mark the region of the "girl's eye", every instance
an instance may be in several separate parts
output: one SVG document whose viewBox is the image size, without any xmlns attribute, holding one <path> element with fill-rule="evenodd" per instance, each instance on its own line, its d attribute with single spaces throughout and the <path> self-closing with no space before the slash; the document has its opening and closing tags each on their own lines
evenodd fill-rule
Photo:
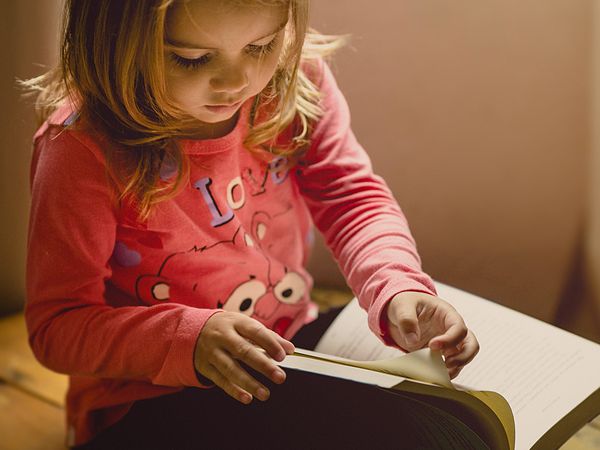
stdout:
<svg viewBox="0 0 600 450">
<path fill-rule="evenodd" d="M 268 43 L 264 45 L 248 45 L 246 48 L 247 53 L 251 55 L 256 57 L 260 57 L 268 54 L 272 52 L 276 46 L 277 36 Z"/>
<path fill-rule="evenodd" d="M 194 59 L 185 58 L 175 53 L 170 53 L 170 57 L 175 64 L 185 69 L 191 70 L 195 70 L 208 63 L 212 58 L 212 54 L 206 54 Z M 273 51 L 277 43 L 277 36 L 268 43 L 264 45 L 256 45 L 250 44 L 245 48 L 246 53 L 254 57 L 261 57 L 270 53 Z"/>
<path fill-rule="evenodd" d="M 185 58 L 180 56 L 175 53 L 170 53 L 171 58 L 175 64 L 186 69 L 193 70 L 198 68 L 208 63 L 211 59 L 211 55 L 207 54 L 203 55 L 198 58 L 192 59 Z"/>
</svg>

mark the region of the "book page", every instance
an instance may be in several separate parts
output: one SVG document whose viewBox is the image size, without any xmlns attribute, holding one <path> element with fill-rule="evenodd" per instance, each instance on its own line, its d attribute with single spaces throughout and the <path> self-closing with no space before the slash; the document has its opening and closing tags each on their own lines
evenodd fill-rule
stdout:
<svg viewBox="0 0 600 450">
<path fill-rule="evenodd" d="M 445 367 L 444 361 L 439 351 L 433 351 L 428 348 L 424 348 L 408 354 L 404 354 L 394 358 L 380 359 L 368 361 L 350 359 L 308 350 L 296 348 L 294 354 L 302 357 L 337 363 L 336 365 L 346 365 L 408 378 L 421 382 L 435 384 L 453 389 L 448 373 Z"/>
<path fill-rule="evenodd" d="M 432 352 L 428 349 L 423 349 L 408 355 L 399 349 L 385 346 L 370 330 L 367 325 L 367 313 L 360 307 L 355 299 L 342 310 L 324 334 L 315 348 L 315 352 L 327 355 L 333 355 L 345 360 L 360 361 L 377 361 L 377 364 L 362 363 L 359 367 L 370 368 L 426 382 L 433 383 L 453 388 L 439 352 Z"/>
<path fill-rule="evenodd" d="M 287 355 L 283 361 L 275 363 L 281 366 L 287 368 L 306 371 L 323 375 L 335 377 L 357 382 L 376 385 L 385 388 L 391 388 L 405 380 L 405 378 L 398 376 L 366 369 L 340 364 L 332 364 L 327 361 L 319 359 L 308 358 L 294 354 L 292 355 Z"/>
<path fill-rule="evenodd" d="M 439 296 L 452 304 L 461 314 L 478 339 L 481 347 L 479 354 L 453 381 L 461 389 L 491 390 L 500 393 L 510 404 L 514 414 L 516 429 L 516 449 L 529 449 L 550 428 L 576 406 L 600 387 L 600 345 L 523 314 L 476 296 L 436 282 Z"/>
<path fill-rule="evenodd" d="M 339 314 L 324 334 L 315 348 L 315 351 L 344 358 L 365 361 L 393 358 L 404 355 L 406 353 L 396 348 L 386 346 L 372 333 L 367 324 L 367 314 L 359 305 L 355 298 Z"/>
</svg>

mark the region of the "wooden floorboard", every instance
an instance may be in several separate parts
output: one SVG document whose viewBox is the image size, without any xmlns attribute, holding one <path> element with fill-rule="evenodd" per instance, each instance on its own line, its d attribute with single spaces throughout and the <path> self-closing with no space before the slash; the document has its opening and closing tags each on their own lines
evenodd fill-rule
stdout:
<svg viewBox="0 0 600 450">
<path fill-rule="evenodd" d="M 62 450 L 66 449 L 64 442 L 65 431 L 63 409 L 31 395 L 5 383 L 0 383 L 0 447 L 4 450 Z"/>
<path fill-rule="evenodd" d="M 68 383 L 67 376 L 53 372 L 41 365 L 35 358 L 28 344 L 24 318 L 21 313 L 7 318 L 0 319 L 0 379 L 19 388 L 43 399 L 52 404 L 64 407 L 65 395 Z"/>
</svg>

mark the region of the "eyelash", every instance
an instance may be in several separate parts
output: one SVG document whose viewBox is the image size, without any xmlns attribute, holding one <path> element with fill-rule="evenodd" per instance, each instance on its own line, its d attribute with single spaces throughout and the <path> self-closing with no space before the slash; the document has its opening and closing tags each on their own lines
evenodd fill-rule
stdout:
<svg viewBox="0 0 600 450">
<path fill-rule="evenodd" d="M 198 58 L 192 59 L 185 58 L 180 56 L 175 53 L 171 53 L 170 56 L 175 64 L 185 69 L 194 70 L 208 63 L 212 59 L 210 54 L 205 54 Z M 251 44 L 247 46 L 246 52 L 250 55 L 257 58 L 268 54 L 272 52 L 276 46 L 277 36 L 268 43 L 264 45 L 253 45 Z"/>
</svg>

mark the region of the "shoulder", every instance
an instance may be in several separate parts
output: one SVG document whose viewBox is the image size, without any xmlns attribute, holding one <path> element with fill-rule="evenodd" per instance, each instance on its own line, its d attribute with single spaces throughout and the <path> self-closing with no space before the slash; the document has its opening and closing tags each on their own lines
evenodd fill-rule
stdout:
<svg viewBox="0 0 600 450">
<path fill-rule="evenodd" d="M 99 162 L 106 160 L 104 149 L 111 145 L 107 137 L 96 131 L 82 122 L 79 111 L 70 104 L 64 104 L 53 112 L 36 132 L 33 139 L 34 157 L 39 156 L 39 152 L 50 152 L 60 155 L 64 163 L 84 155 L 91 156 Z"/>
<path fill-rule="evenodd" d="M 320 108 L 325 112 L 346 108 L 346 101 L 339 87 L 333 72 L 328 62 L 322 58 L 306 59 L 301 62 L 300 69 L 303 75 L 315 86 L 318 91 Z"/>
<path fill-rule="evenodd" d="M 318 86 L 321 84 L 323 76 L 323 71 L 326 64 L 323 58 L 303 58 L 300 63 L 300 70 L 314 85 Z"/>
<path fill-rule="evenodd" d="M 307 58 L 302 60 L 300 64 L 300 69 L 304 76 L 321 91 L 329 89 L 332 83 L 337 87 L 333 73 L 328 62 L 321 57 L 317 58 Z"/>
<path fill-rule="evenodd" d="M 314 122 L 311 137 L 312 143 L 320 142 L 320 138 L 323 134 L 344 131 L 349 127 L 350 121 L 350 113 L 347 102 L 338 85 L 332 70 L 327 61 L 322 58 L 317 58 L 313 59 L 308 59 L 302 62 L 301 69 L 303 73 L 317 89 L 318 103 L 320 111 L 318 119 Z"/>
<path fill-rule="evenodd" d="M 91 177 L 103 182 L 107 180 L 106 148 L 111 145 L 106 138 L 80 123 L 78 111 L 68 105 L 64 105 L 51 114 L 34 135 L 30 176 L 30 180 L 33 184 L 34 179 L 46 179 L 53 182 L 64 179 L 77 184 L 79 179 L 82 183 L 84 177 Z"/>
</svg>

